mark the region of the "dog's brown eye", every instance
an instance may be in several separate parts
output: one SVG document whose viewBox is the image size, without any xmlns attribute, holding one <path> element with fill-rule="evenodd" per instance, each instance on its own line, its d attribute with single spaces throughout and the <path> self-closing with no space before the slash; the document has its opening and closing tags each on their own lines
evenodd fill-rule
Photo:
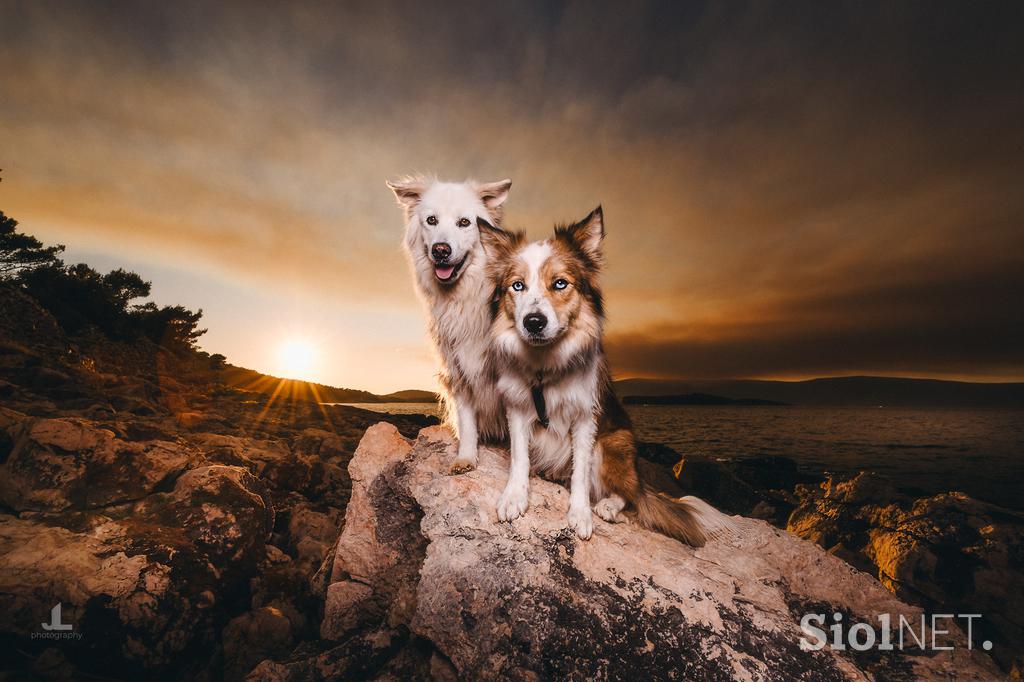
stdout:
<svg viewBox="0 0 1024 682">
<path fill-rule="evenodd" d="M 467 227 L 470 225 L 470 221 L 468 218 L 462 217 L 464 218 L 460 218 L 457 222 L 458 227 Z"/>
<path fill-rule="evenodd" d="M 553 288 L 557 290 L 564 290 L 569 285 L 568 281 L 562 278 L 560 278 L 555 280 L 553 284 Z"/>
<path fill-rule="evenodd" d="M 427 224 L 433 226 L 438 224 L 438 219 L 434 216 L 428 216 L 426 220 Z"/>
<path fill-rule="evenodd" d="M 525 289 L 525 284 L 521 281 L 516 281 L 512 283 L 511 288 L 515 291 L 521 291 Z"/>
</svg>

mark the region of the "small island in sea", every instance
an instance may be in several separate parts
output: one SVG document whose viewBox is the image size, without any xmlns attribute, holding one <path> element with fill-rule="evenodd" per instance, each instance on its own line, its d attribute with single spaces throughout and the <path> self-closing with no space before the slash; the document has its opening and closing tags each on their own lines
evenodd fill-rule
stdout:
<svg viewBox="0 0 1024 682">
<path fill-rule="evenodd" d="M 786 406 L 788 403 L 762 399 L 748 398 L 741 398 L 737 399 L 703 393 L 688 393 L 686 394 L 664 395 L 649 396 L 635 395 L 624 396 L 623 403 L 630 405 L 645 405 L 649 406 L 664 405 L 697 405 L 720 406 Z"/>
</svg>

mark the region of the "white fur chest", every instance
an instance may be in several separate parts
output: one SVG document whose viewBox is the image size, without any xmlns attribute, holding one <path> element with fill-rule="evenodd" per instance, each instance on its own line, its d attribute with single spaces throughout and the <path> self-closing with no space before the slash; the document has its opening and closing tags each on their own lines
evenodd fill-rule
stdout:
<svg viewBox="0 0 1024 682">
<path fill-rule="evenodd" d="M 508 407 L 528 416 L 533 422 L 530 440 L 530 454 L 531 468 L 555 478 L 567 477 L 571 468 L 572 457 L 571 436 L 574 425 L 585 419 L 595 419 L 598 406 L 598 367 L 594 364 L 588 364 L 553 381 L 541 383 L 545 409 L 549 424 L 546 428 L 538 421 L 532 393 L 532 381 L 520 373 L 505 372 L 499 377 L 498 387 Z"/>
<path fill-rule="evenodd" d="M 457 285 L 459 290 L 438 295 L 434 292 L 427 296 L 430 313 L 430 324 L 433 340 L 439 351 L 446 372 L 460 382 L 465 381 L 474 384 L 484 381 L 493 389 L 488 369 L 489 343 L 488 333 L 490 324 L 489 303 L 490 296 L 484 276 L 482 263 L 473 263 L 466 270 Z"/>
</svg>

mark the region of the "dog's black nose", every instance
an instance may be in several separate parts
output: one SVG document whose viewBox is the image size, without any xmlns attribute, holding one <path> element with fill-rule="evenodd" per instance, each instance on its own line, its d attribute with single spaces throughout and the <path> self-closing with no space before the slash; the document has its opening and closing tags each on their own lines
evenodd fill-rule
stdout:
<svg viewBox="0 0 1024 682">
<path fill-rule="evenodd" d="M 431 254 L 435 261 L 441 262 L 446 260 L 451 256 L 452 250 L 449 244 L 445 243 L 434 243 L 431 248 Z"/>
<path fill-rule="evenodd" d="M 523 320 L 523 324 L 527 331 L 533 334 L 539 333 L 547 326 L 547 319 L 543 314 L 537 313 L 530 313 Z"/>
</svg>

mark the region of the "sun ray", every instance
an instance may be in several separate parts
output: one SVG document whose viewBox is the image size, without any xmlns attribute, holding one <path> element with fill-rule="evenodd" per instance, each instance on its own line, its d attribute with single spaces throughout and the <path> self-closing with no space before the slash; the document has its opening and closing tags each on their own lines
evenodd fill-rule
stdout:
<svg viewBox="0 0 1024 682">
<path fill-rule="evenodd" d="M 308 386 L 315 400 L 316 404 L 323 416 L 332 434 L 337 432 L 329 413 L 326 407 L 323 403 L 318 387 L 315 383 L 309 383 Z"/>
</svg>

